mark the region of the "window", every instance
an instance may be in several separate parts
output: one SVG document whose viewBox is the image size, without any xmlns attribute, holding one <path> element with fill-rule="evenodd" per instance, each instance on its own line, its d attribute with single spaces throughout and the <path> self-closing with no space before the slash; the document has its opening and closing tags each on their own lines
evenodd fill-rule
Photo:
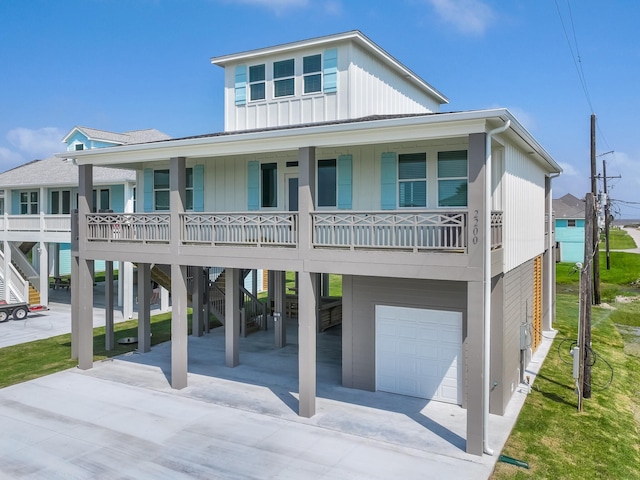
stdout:
<svg viewBox="0 0 640 480">
<path fill-rule="evenodd" d="M 576 227 L 576 220 L 574 219 L 568 219 L 567 222 L 567 227 Z"/>
<path fill-rule="evenodd" d="M 71 190 L 55 190 L 51 191 L 51 195 L 50 210 L 51 214 L 69 214 L 71 209 Z"/>
<path fill-rule="evenodd" d="M 277 163 L 265 163 L 261 165 L 261 184 L 262 188 L 261 197 L 261 207 L 277 207 Z"/>
<path fill-rule="evenodd" d="M 20 214 L 39 214 L 39 195 L 38 191 L 29 191 L 25 192 L 20 192 Z"/>
<path fill-rule="evenodd" d="M 193 210 L 193 205 L 194 195 L 193 168 L 186 168 L 186 177 L 185 200 L 185 210 Z"/>
<path fill-rule="evenodd" d="M 265 66 L 266 65 L 262 64 L 249 67 L 249 76 L 250 96 L 250 100 L 252 101 L 265 99 Z"/>
<path fill-rule="evenodd" d="M 0 190 L 0 215 L 3 215 L 5 212 L 4 194 L 4 190 Z"/>
<path fill-rule="evenodd" d="M 318 160 L 317 197 L 318 207 L 332 206 L 336 206 L 337 197 L 336 193 L 337 189 L 337 176 L 336 159 L 331 159 L 327 160 Z"/>
<path fill-rule="evenodd" d="M 154 182 L 154 209 L 157 211 L 165 211 L 170 209 L 170 185 L 169 180 L 170 178 L 169 169 L 165 169 L 163 170 L 154 170 L 154 174 L 153 178 Z"/>
<path fill-rule="evenodd" d="M 98 191 L 93 189 L 93 207 L 92 211 L 97 212 L 106 211 L 110 209 L 110 192 L 108 188 L 106 189 L 102 189 Z"/>
<path fill-rule="evenodd" d="M 154 209 L 157 211 L 166 211 L 170 209 L 170 169 L 154 170 Z M 193 172 L 193 168 L 186 168 L 185 208 L 187 210 L 193 210 L 194 189 Z"/>
<path fill-rule="evenodd" d="M 438 207 L 467 207 L 467 201 L 468 171 L 467 164 L 467 150 L 460 151 L 438 152 Z"/>
<path fill-rule="evenodd" d="M 427 192 L 426 181 L 426 153 L 415 153 L 413 154 L 400 154 L 398 158 L 398 180 L 399 202 L 399 207 L 426 207 L 426 196 Z"/>
<path fill-rule="evenodd" d="M 84 150 L 84 145 L 82 144 L 75 144 L 75 151 L 80 151 Z"/>
<path fill-rule="evenodd" d="M 303 69 L 304 93 L 320 92 L 322 89 L 322 65 L 321 54 L 316 54 L 318 55 L 308 56 L 303 58 Z"/>
<path fill-rule="evenodd" d="M 277 97 L 289 96 L 294 95 L 295 91 L 294 86 L 294 59 L 290 59 L 288 60 L 274 62 L 273 67 L 274 89 L 274 96 Z"/>
</svg>

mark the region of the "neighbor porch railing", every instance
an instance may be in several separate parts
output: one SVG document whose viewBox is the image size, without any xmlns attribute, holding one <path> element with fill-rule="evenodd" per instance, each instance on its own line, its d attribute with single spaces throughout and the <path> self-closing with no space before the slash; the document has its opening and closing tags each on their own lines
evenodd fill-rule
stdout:
<svg viewBox="0 0 640 480">
<path fill-rule="evenodd" d="M 7 231 L 18 232 L 22 231 L 29 232 L 37 232 L 41 231 L 48 232 L 71 232 L 71 218 L 70 214 L 38 214 L 36 215 L 6 215 L 0 216 L 0 231 Z"/>
<path fill-rule="evenodd" d="M 503 211 L 491 211 L 491 249 L 495 249 L 502 248 L 503 238 Z"/>
</svg>

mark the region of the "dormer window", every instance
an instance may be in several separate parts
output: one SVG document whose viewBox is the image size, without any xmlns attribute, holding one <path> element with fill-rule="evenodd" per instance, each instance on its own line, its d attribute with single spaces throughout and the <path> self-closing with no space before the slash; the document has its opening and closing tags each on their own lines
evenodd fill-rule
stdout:
<svg viewBox="0 0 640 480">
<path fill-rule="evenodd" d="M 249 67 L 249 75 L 250 97 L 250 101 L 261 100 L 265 100 L 265 64 L 257 65 Z"/>
<path fill-rule="evenodd" d="M 304 94 L 309 93 L 320 92 L 322 89 L 322 65 L 321 54 L 311 56 L 303 57 Z"/>
<path fill-rule="evenodd" d="M 292 96 L 295 92 L 294 83 L 295 85 L 294 72 L 294 59 L 290 59 L 288 60 L 274 62 L 273 67 L 274 89 L 274 97 Z"/>
<path fill-rule="evenodd" d="M 75 151 L 80 151 L 84 150 L 84 144 L 80 143 L 76 144 L 75 145 Z"/>
</svg>

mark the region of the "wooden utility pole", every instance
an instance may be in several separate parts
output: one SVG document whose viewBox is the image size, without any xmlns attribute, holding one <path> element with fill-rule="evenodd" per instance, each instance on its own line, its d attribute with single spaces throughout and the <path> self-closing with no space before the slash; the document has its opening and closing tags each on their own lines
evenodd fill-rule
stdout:
<svg viewBox="0 0 640 480">
<path fill-rule="evenodd" d="M 592 227 L 592 237 L 593 246 L 592 251 L 585 250 L 585 254 L 588 252 L 593 255 L 593 304 L 598 305 L 601 303 L 600 288 L 599 255 L 599 233 L 598 224 L 596 220 L 597 211 L 594 208 Z M 596 167 L 596 115 L 592 113 L 591 116 L 591 192 L 595 200 L 597 196 Z"/>
<path fill-rule="evenodd" d="M 603 160 L 603 177 L 604 185 L 603 189 L 604 193 L 604 199 L 605 203 L 604 207 L 605 223 L 605 238 L 606 260 L 606 269 L 610 271 L 610 254 L 609 231 L 609 218 L 610 214 L 609 207 L 609 200 L 607 192 L 607 181 L 606 164 L 606 160 Z"/>
<path fill-rule="evenodd" d="M 595 259 L 590 254 L 594 249 L 592 230 L 595 217 L 595 197 L 589 192 L 585 198 L 585 247 L 584 264 L 582 272 L 580 288 L 581 294 L 579 339 L 578 339 L 580 351 L 580 369 L 579 386 L 581 398 L 579 404 L 581 405 L 582 398 L 591 398 L 591 357 L 590 353 L 591 339 L 591 275 L 592 267 L 595 263 Z"/>
</svg>

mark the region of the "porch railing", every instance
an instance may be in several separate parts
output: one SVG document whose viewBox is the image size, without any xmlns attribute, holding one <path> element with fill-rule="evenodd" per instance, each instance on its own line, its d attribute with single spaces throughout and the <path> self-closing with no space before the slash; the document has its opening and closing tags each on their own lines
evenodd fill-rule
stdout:
<svg viewBox="0 0 640 480">
<path fill-rule="evenodd" d="M 39 214 L 37 215 L 8 215 L 0 216 L 0 231 L 10 231 L 17 232 L 21 231 L 30 232 L 36 232 L 40 231 L 51 232 L 71 232 L 71 214 Z"/>
<path fill-rule="evenodd" d="M 87 214 L 87 240 L 92 241 L 123 242 L 158 243 L 169 243 L 171 231 L 170 224 L 170 214 L 150 213 L 121 214 L 109 213 Z"/>
<path fill-rule="evenodd" d="M 491 248 L 494 249 L 502 248 L 503 238 L 503 211 L 491 211 Z"/>
<path fill-rule="evenodd" d="M 205 213 L 199 214 L 189 213 L 181 214 L 181 241 L 185 243 L 219 245 L 279 246 L 288 247 L 296 247 L 298 242 L 298 213 Z"/>
<path fill-rule="evenodd" d="M 313 247 L 340 247 L 352 249 L 397 249 L 413 251 L 431 250 L 450 251 L 466 251 L 467 243 L 467 211 L 454 211 L 386 212 L 382 211 L 356 212 L 316 212 L 312 214 L 313 226 Z"/>
</svg>

